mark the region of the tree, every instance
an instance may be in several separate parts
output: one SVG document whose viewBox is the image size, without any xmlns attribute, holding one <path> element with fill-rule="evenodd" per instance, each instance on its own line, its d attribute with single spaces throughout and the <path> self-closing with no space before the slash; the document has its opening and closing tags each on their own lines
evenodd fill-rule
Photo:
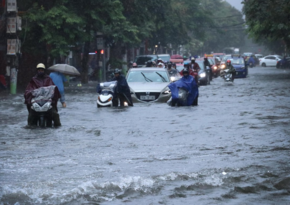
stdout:
<svg viewBox="0 0 290 205">
<path fill-rule="evenodd" d="M 106 35 L 111 36 L 118 40 L 120 39 L 126 41 L 125 37 L 132 36 L 137 32 L 131 24 L 127 22 L 122 13 L 123 7 L 119 0 L 102 1 L 100 0 L 58 0 L 48 2 L 43 0 L 38 1 L 34 0 L 28 0 L 24 6 L 28 9 L 23 19 L 28 22 L 23 31 L 23 37 L 27 34 L 26 39 L 26 44 L 24 44 L 24 49 L 40 51 L 45 51 L 44 54 L 49 55 L 55 58 L 61 55 L 67 55 L 70 49 L 69 45 L 79 46 L 76 44 L 81 44 L 83 52 L 82 63 L 82 82 L 87 84 L 88 80 L 87 76 L 88 70 L 88 59 L 90 44 L 94 40 L 96 31 L 104 31 Z M 127 36 L 120 34 L 127 33 Z"/>
<path fill-rule="evenodd" d="M 246 21 L 248 28 L 247 30 L 251 38 L 258 42 L 270 42 L 270 44 L 275 41 L 280 41 L 281 39 L 284 43 L 286 48 L 289 49 L 290 47 L 290 0 L 244 0 L 244 4 L 243 11 L 246 16 Z"/>
</svg>

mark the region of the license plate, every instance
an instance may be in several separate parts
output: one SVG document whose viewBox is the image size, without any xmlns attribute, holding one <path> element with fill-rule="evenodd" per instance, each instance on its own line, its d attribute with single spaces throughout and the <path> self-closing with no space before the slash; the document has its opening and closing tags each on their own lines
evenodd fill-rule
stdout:
<svg viewBox="0 0 290 205">
<path fill-rule="evenodd" d="M 155 100 L 155 96 L 153 95 L 141 95 L 140 98 L 142 100 Z"/>
</svg>

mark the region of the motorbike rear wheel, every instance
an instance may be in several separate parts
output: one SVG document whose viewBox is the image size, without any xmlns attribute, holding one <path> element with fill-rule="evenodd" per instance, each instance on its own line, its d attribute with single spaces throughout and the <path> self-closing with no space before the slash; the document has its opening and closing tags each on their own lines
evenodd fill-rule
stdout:
<svg viewBox="0 0 290 205">
<path fill-rule="evenodd" d="M 45 128 L 45 121 L 44 116 L 40 116 L 39 121 L 39 126 L 43 128 L 44 126 Z"/>
</svg>

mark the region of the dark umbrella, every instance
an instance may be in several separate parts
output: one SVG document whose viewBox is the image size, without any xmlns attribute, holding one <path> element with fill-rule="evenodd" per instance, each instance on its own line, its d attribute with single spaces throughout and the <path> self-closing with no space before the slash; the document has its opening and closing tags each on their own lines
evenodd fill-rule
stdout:
<svg viewBox="0 0 290 205">
<path fill-rule="evenodd" d="M 171 59 L 182 59 L 184 58 L 180 55 L 176 54 L 174 55 L 173 56 L 172 54 Z"/>
</svg>

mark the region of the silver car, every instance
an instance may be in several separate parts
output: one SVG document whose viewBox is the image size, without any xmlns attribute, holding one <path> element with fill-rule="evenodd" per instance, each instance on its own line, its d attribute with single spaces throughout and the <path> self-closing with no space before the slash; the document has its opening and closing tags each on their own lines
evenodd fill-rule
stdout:
<svg viewBox="0 0 290 205">
<path fill-rule="evenodd" d="M 131 91 L 131 94 L 133 102 L 149 102 L 153 101 L 158 102 L 165 102 L 171 97 L 171 93 L 168 87 L 169 83 L 171 82 L 169 74 L 167 70 L 163 68 L 156 68 L 151 67 L 149 68 L 131 68 L 128 72 L 126 78 Z"/>
</svg>

